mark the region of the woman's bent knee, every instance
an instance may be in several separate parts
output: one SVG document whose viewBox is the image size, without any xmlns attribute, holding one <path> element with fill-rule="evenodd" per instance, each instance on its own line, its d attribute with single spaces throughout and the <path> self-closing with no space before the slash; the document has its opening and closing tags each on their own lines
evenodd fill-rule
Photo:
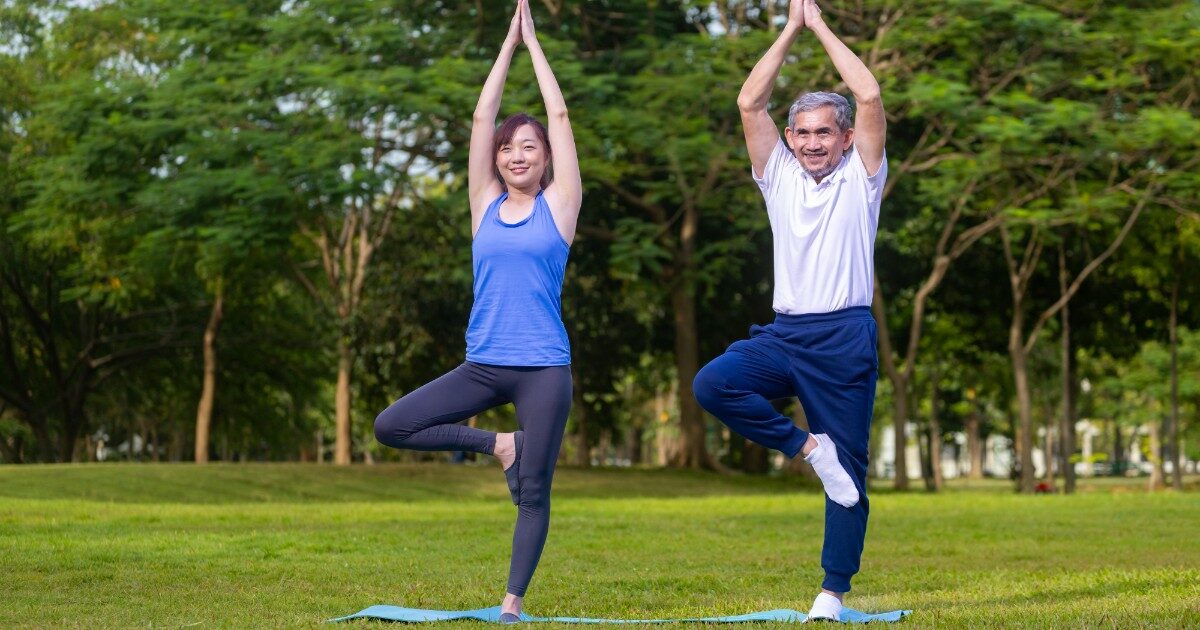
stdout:
<svg viewBox="0 0 1200 630">
<path fill-rule="evenodd" d="M 394 404 L 377 415 L 374 424 L 374 434 L 379 443 L 396 448 L 401 448 L 404 442 L 413 432 L 404 430 L 401 419 L 403 416 L 397 408 L 398 404 Z"/>
<path fill-rule="evenodd" d="M 390 433 L 385 410 L 376 417 L 374 424 L 374 433 L 376 440 L 382 444 L 391 446 Z"/>
</svg>

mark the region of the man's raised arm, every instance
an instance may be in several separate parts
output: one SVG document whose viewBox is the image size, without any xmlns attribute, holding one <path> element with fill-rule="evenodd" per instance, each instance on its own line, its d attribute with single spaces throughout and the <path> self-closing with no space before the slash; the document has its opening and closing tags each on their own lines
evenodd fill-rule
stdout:
<svg viewBox="0 0 1200 630">
<path fill-rule="evenodd" d="M 787 23 L 776 41 L 755 66 L 742 87 L 738 101 L 748 151 L 755 175 L 761 177 L 772 152 L 779 140 L 779 132 L 767 109 L 770 97 L 789 48 L 797 39 L 804 26 L 803 0 L 791 0 Z"/>
<path fill-rule="evenodd" d="M 886 133 L 886 121 L 879 84 L 866 66 L 828 27 L 821 16 L 821 11 L 815 0 L 802 0 L 804 7 L 804 22 L 822 44 L 837 70 L 855 98 L 856 106 L 854 143 L 869 176 L 874 176 L 882 164 Z"/>
</svg>

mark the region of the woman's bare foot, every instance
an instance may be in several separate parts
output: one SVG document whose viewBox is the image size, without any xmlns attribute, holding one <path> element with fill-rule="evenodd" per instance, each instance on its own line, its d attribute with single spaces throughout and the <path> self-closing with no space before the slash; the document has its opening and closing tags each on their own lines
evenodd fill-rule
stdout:
<svg viewBox="0 0 1200 630">
<path fill-rule="evenodd" d="M 506 594 L 506 595 L 501 605 L 501 614 L 511 614 L 515 615 L 519 618 L 522 611 L 523 598 L 512 594 Z"/>
<path fill-rule="evenodd" d="M 505 471 L 514 464 L 516 456 L 516 451 L 514 433 L 497 433 L 494 447 L 493 454 L 500 462 Z"/>
</svg>

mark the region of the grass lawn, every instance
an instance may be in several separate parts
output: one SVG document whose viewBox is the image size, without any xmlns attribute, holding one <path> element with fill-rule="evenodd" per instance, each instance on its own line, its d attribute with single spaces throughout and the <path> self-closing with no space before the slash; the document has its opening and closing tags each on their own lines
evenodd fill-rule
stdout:
<svg viewBox="0 0 1200 630">
<path fill-rule="evenodd" d="M 308 626 L 376 604 L 445 609 L 480 608 L 498 603 L 505 585 L 514 512 L 498 467 L 434 465 L 324 466 L 295 464 L 107 465 L 0 467 L 0 627 L 221 627 Z M 953 487 L 941 494 L 872 492 L 871 518 L 862 569 L 846 605 L 866 611 L 913 608 L 908 627 L 1200 627 L 1200 492 L 1146 494 L 1136 482 L 1091 484 L 1075 496 L 1017 496 L 1003 482 Z M 818 490 L 797 480 L 718 476 L 684 472 L 563 469 L 557 476 L 550 538 L 525 605 L 535 615 L 643 618 L 726 615 L 776 608 L 807 609 L 819 585 L 823 500 Z M 484 627 L 471 621 L 447 626 Z"/>
</svg>

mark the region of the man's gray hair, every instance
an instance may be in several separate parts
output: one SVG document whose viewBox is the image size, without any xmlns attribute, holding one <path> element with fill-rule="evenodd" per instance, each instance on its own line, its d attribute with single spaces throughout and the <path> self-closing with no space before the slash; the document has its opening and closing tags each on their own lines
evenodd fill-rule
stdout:
<svg viewBox="0 0 1200 630">
<path fill-rule="evenodd" d="M 800 112 L 809 112 L 825 107 L 830 107 L 834 108 L 836 122 L 842 132 L 851 128 L 853 124 L 853 110 L 846 98 L 839 94 L 828 92 L 809 92 L 802 95 L 794 101 L 789 110 L 788 117 L 788 128 L 794 128 L 796 115 Z"/>
</svg>

